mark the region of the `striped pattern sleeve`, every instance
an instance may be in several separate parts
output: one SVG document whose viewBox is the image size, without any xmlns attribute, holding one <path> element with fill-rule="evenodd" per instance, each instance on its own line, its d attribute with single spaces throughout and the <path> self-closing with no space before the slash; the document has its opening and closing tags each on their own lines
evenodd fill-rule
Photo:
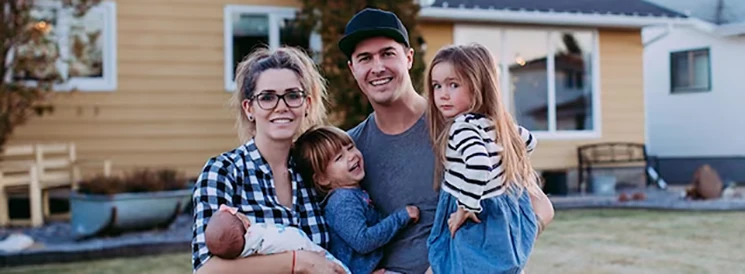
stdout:
<svg viewBox="0 0 745 274">
<path fill-rule="evenodd" d="M 532 153 L 535 149 L 537 145 L 537 140 L 531 132 L 525 128 L 521 126 L 518 126 L 518 132 L 519 134 L 525 142 L 527 150 L 528 155 L 532 154 Z"/>
<path fill-rule="evenodd" d="M 458 162 L 462 162 L 461 168 L 454 168 L 448 170 L 450 180 L 445 182 L 449 188 L 455 188 L 460 194 L 458 198 L 458 205 L 463 207 L 468 211 L 481 212 L 480 200 L 490 180 L 492 171 L 500 165 L 492 165 L 493 161 L 490 156 L 494 157 L 496 153 L 489 153 L 486 144 L 492 140 L 485 140 L 481 135 L 481 130 L 475 125 L 465 122 L 455 122 L 451 129 L 449 143 L 449 149 L 456 151 L 461 159 L 448 159 L 449 161 L 453 160 Z"/>
</svg>

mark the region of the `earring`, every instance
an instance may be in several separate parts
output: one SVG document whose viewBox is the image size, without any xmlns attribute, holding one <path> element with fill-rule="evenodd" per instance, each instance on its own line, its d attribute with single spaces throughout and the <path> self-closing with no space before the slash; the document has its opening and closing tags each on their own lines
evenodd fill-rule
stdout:
<svg viewBox="0 0 745 274">
<path fill-rule="evenodd" d="M 253 116 L 249 116 L 247 117 L 249 121 L 253 121 Z"/>
<path fill-rule="evenodd" d="M 304 115 L 306 118 L 308 115 L 307 111 Z"/>
</svg>

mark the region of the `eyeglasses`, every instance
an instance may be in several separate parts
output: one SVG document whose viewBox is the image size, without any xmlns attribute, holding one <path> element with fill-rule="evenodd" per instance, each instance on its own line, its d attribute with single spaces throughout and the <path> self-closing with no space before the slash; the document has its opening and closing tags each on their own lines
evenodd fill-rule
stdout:
<svg viewBox="0 0 745 274">
<path fill-rule="evenodd" d="M 301 91 L 291 91 L 281 95 L 279 95 L 273 92 L 262 92 L 247 99 L 252 100 L 256 99 L 260 108 L 267 110 L 271 110 L 277 107 L 277 106 L 281 98 L 289 108 L 296 108 L 301 106 L 304 104 L 306 96 L 305 92 Z"/>
</svg>

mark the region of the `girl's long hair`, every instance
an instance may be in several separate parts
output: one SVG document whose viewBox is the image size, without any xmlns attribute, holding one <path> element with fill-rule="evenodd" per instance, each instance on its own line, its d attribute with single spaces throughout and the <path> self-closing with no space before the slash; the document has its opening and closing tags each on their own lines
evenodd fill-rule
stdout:
<svg viewBox="0 0 745 274">
<path fill-rule="evenodd" d="M 526 188 L 535 192 L 536 188 L 531 186 L 537 183 L 537 177 L 529 159 L 526 146 L 519 133 L 516 123 L 504 104 L 499 87 L 497 68 L 493 57 L 487 48 L 479 44 L 474 43 L 465 45 L 452 45 L 441 49 L 437 53 L 428 69 L 425 82 L 428 105 L 427 118 L 430 137 L 434 145 L 436 160 L 434 188 L 439 190 L 444 170 L 445 155 L 448 139 L 449 129 L 453 121 L 442 116 L 436 106 L 432 84 L 432 68 L 441 63 L 450 63 L 463 83 L 472 93 L 472 99 L 469 112 L 485 115 L 494 122 L 496 133 L 494 140 L 504 148 L 501 154 L 505 180 L 505 187 L 511 188 L 516 186 L 520 189 Z"/>
</svg>

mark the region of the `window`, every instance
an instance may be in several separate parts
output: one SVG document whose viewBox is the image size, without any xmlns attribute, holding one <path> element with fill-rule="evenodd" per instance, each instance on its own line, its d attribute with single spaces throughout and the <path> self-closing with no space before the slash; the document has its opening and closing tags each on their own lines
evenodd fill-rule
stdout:
<svg viewBox="0 0 745 274">
<path fill-rule="evenodd" d="M 282 45 L 293 46 L 303 48 L 317 60 L 320 49 L 320 37 L 316 35 L 306 35 L 297 25 L 295 19 L 297 9 L 288 7 L 250 6 L 244 5 L 227 5 L 224 10 L 225 67 L 224 71 L 225 79 L 225 90 L 230 91 L 235 90 L 236 86 L 234 79 L 237 66 L 248 54 L 258 47 L 265 47 L 276 48 Z"/>
<path fill-rule="evenodd" d="M 599 123 L 598 82 L 599 78 L 597 48 L 597 32 L 590 30 L 564 30 L 532 28 L 505 28 L 458 25 L 455 30 L 455 42 L 460 44 L 474 42 L 480 43 L 488 47 L 499 64 L 501 87 L 507 104 L 518 123 L 544 138 L 559 137 L 595 138 L 600 136 Z"/>
<path fill-rule="evenodd" d="M 676 52 L 672 52 L 670 57 L 671 65 L 671 93 L 694 92 L 709 91 L 711 87 L 710 73 L 709 48 Z"/>
<path fill-rule="evenodd" d="M 22 80 L 26 80 L 30 84 L 51 72 L 56 71 L 64 78 L 69 79 L 65 83 L 54 86 L 55 90 L 106 91 L 112 91 L 116 89 L 116 17 L 115 2 L 104 2 L 92 8 L 83 17 L 74 17 L 72 8 L 63 8 L 59 2 L 49 2 L 41 1 L 31 10 L 31 17 L 38 22 L 34 26 L 43 30 L 44 35 L 32 45 L 28 45 L 17 48 L 16 54 L 25 55 L 33 51 L 32 55 L 36 56 L 40 53 L 50 56 L 60 56 L 54 67 L 40 68 L 34 71 L 19 71 L 12 77 Z"/>
</svg>

